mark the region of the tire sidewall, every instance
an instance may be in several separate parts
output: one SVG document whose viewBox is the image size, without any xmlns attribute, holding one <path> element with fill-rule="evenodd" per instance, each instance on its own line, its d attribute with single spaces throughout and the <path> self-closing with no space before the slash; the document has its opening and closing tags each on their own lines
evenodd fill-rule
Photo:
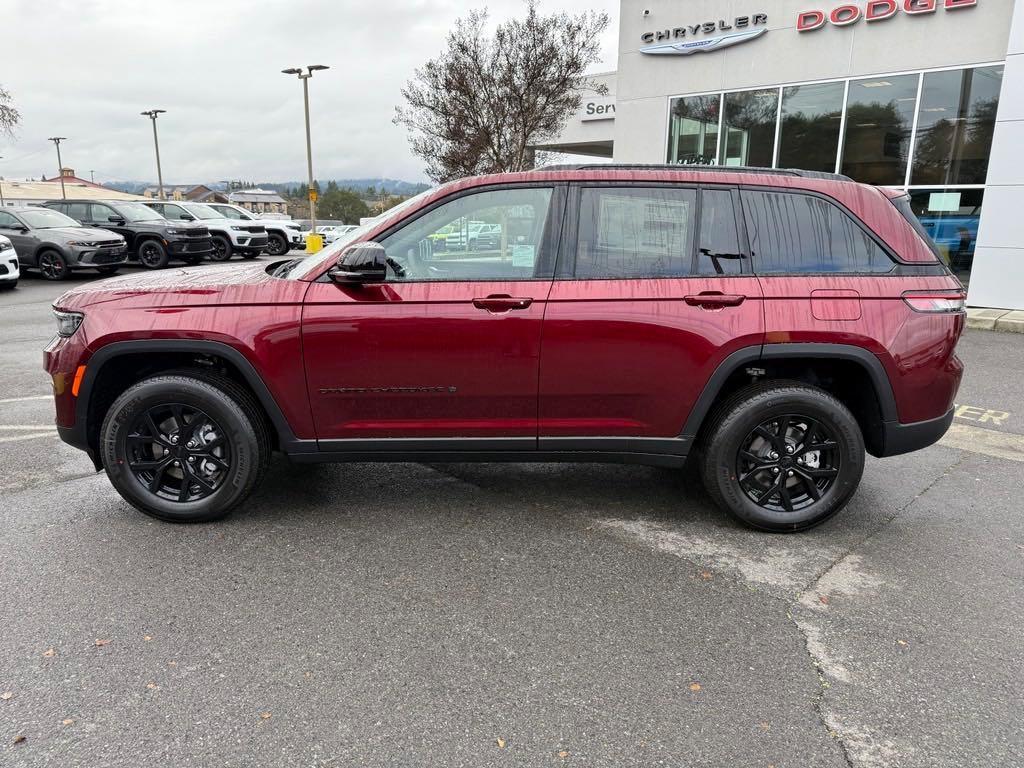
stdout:
<svg viewBox="0 0 1024 768">
<path fill-rule="evenodd" d="M 708 480 L 714 483 L 723 501 L 734 514 L 748 524 L 762 530 L 779 531 L 801 530 L 823 522 L 841 509 L 859 485 L 864 466 L 864 443 L 859 427 L 849 412 L 827 397 L 816 397 L 814 392 L 788 393 L 781 391 L 766 394 L 740 404 L 724 417 L 707 450 L 706 465 L 712 468 Z M 759 424 L 785 414 L 798 414 L 824 422 L 836 437 L 839 452 L 840 470 L 836 480 L 822 498 L 809 507 L 792 513 L 774 511 L 759 506 L 743 492 L 737 477 L 737 455 L 745 439 Z"/>
<path fill-rule="evenodd" d="M 139 249 L 138 260 L 143 267 L 150 269 L 159 269 L 167 266 L 169 259 L 166 249 L 161 243 L 155 240 L 147 240 L 140 244 Z M 159 255 L 157 258 L 149 262 L 143 257 L 144 251 L 148 248 L 156 249 Z"/>
<path fill-rule="evenodd" d="M 101 428 L 100 449 L 107 475 L 115 488 L 129 503 L 149 515 L 172 522 L 200 522 L 220 518 L 247 489 L 259 463 L 259 446 L 257 437 L 243 410 L 226 395 L 211 385 L 182 378 L 142 382 L 129 389 L 111 406 Z M 135 418 L 150 407 L 173 402 L 201 409 L 218 424 L 227 439 L 231 454 L 231 467 L 225 481 L 210 497 L 190 502 L 176 502 L 161 498 L 149 492 L 128 468 L 126 439 Z"/>
<path fill-rule="evenodd" d="M 229 260 L 232 254 L 232 248 L 230 240 L 226 237 L 222 235 L 212 235 L 212 239 L 214 244 L 214 250 L 210 253 L 209 258 L 211 261 L 222 262 Z M 223 246 L 223 250 L 218 250 L 218 244 Z"/>
<path fill-rule="evenodd" d="M 268 238 L 268 245 L 267 252 L 272 256 L 276 257 L 286 255 L 289 250 L 289 245 L 287 240 L 283 235 L 276 233 L 269 233 Z M 278 243 L 279 250 L 276 251 L 269 246 L 274 243 Z"/>
</svg>

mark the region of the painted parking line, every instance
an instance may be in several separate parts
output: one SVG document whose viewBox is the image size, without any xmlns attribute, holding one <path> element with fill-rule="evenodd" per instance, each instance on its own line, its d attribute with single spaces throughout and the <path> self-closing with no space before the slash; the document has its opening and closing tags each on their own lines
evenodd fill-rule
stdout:
<svg viewBox="0 0 1024 768">
<path fill-rule="evenodd" d="M 14 403 L 32 401 L 52 400 L 54 395 L 50 395 L 32 396 L 16 398 L 12 398 L 0 399 L 0 404 Z"/>
<path fill-rule="evenodd" d="M 57 426 L 51 425 L 0 425 L 0 432 L 5 430 L 18 431 L 55 431 Z"/>
<path fill-rule="evenodd" d="M 966 404 L 955 404 L 954 418 L 999 427 L 1004 426 L 1006 421 L 1011 418 L 1012 414 L 1005 411 L 980 407 Z"/>
<path fill-rule="evenodd" d="M 1020 462 L 1024 462 L 1024 435 L 999 431 L 960 423 L 953 423 L 938 444 L 966 451 Z"/>
<path fill-rule="evenodd" d="M 45 438 L 53 438 L 57 436 L 56 431 L 45 431 L 47 432 L 42 432 L 23 434 L 12 436 L 0 436 L 0 443 L 8 443 L 24 441 Z"/>
</svg>

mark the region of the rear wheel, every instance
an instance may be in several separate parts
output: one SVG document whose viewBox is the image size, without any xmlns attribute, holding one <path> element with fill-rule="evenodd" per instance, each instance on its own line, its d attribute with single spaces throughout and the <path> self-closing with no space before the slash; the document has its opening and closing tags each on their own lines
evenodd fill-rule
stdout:
<svg viewBox="0 0 1024 768">
<path fill-rule="evenodd" d="M 139 245 L 138 252 L 138 257 L 141 264 L 145 267 L 151 269 L 158 269 L 165 268 L 169 262 L 169 257 L 166 249 L 163 244 L 155 240 L 146 240 Z"/>
<path fill-rule="evenodd" d="M 127 389 L 113 404 L 102 423 L 100 445 L 104 466 L 112 485 L 124 499 L 145 514 L 170 522 L 205 522 L 222 518 L 241 505 L 261 480 L 270 458 L 269 435 L 260 411 L 248 393 L 231 381 L 213 376 L 167 374 L 144 380 Z"/>
<path fill-rule="evenodd" d="M 57 281 L 67 278 L 70 272 L 66 261 L 62 255 L 56 251 L 52 250 L 47 250 L 40 253 L 38 256 L 37 262 L 40 272 L 45 279 Z"/>
<path fill-rule="evenodd" d="M 862 434 L 854 417 L 842 403 L 825 391 L 795 382 L 755 384 L 739 392 L 719 408 L 705 444 L 701 470 L 706 488 L 716 503 L 753 527 L 769 531 L 794 532 L 822 523 L 844 507 L 856 489 L 863 473 L 865 452 Z"/>
<path fill-rule="evenodd" d="M 267 249 L 268 254 L 273 257 L 283 256 L 289 251 L 290 247 L 288 242 L 284 236 L 278 233 L 269 233 Z"/>
<path fill-rule="evenodd" d="M 222 262 L 230 259 L 232 254 L 232 244 L 228 238 L 222 235 L 212 235 L 213 252 L 208 257 L 213 261 Z"/>
</svg>

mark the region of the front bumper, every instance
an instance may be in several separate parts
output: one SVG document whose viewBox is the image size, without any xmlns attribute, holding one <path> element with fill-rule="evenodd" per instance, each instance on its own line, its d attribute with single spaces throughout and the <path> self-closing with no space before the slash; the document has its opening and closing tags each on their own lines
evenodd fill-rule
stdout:
<svg viewBox="0 0 1024 768">
<path fill-rule="evenodd" d="M 171 256 L 178 257 L 194 257 L 198 258 L 207 256 L 213 252 L 213 244 L 212 237 L 207 236 L 203 237 L 185 237 L 168 240 L 168 252 Z"/>
<path fill-rule="evenodd" d="M 236 251 L 247 253 L 260 252 L 266 249 L 269 243 L 269 238 L 266 234 L 254 235 L 243 235 L 233 237 L 233 246 Z"/>
<path fill-rule="evenodd" d="M 9 282 L 18 280 L 20 273 L 20 267 L 17 255 L 13 249 L 10 249 L 0 252 L 0 282 Z"/>
<path fill-rule="evenodd" d="M 72 255 L 68 265 L 73 269 L 79 267 L 86 268 L 100 266 L 118 265 L 126 262 L 128 257 L 126 245 L 115 247 L 72 246 L 70 250 Z"/>
<path fill-rule="evenodd" d="M 948 430 L 953 420 L 955 412 L 955 406 L 945 414 L 933 419 L 911 423 L 887 422 L 883 423 L 883 447 L 879 457 L 900 455 L 925 448 L 939 441 Z"/>
</svg>

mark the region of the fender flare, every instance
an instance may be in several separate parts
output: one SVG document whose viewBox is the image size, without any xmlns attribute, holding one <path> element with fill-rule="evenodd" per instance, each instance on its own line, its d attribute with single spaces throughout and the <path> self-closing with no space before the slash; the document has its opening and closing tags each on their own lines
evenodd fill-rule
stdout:
<svg viewBox="0 0 1024 768">
<path fill-rule="evenodd" d="M 68 430 L 67 442 L 87 450 L 92 457 L 92 447 L 88 445 L 88 417 L 93 387 L 103 367 L 112 360 L 131 355 L 167 352 L 181 352 L 217 356 L 225 359 L 237 369 L 265 411 L 277 435 L 281 450 L 287 453 L 302 453 L 316 450 L 316 440 L 302 440 L 297 438 L 277 402 L 253 364 L 237 349 L 223 342 L 204 340 L 170 339 L 155 339 L 113 342 L 102 346 L 88 358 L 75 409 L 75 425 Z"/>
<path fill-rule="evenodd" d="M 734 372 L 747 365 L 777 359 L 836 359 L 850 361 L 859 365 L 869 374 L 879 405 L 883 422 L 898 422 L 898 411 L 890 380 L 878 356 L 858 346 L 834 343 L 779 343 L 745 347 L 732 353 L 721 362 L 709 379 L 693 407 L 680 436 L 690 441 L 695 440 L 706 418 L 726 381 Z"/>
</svg>

